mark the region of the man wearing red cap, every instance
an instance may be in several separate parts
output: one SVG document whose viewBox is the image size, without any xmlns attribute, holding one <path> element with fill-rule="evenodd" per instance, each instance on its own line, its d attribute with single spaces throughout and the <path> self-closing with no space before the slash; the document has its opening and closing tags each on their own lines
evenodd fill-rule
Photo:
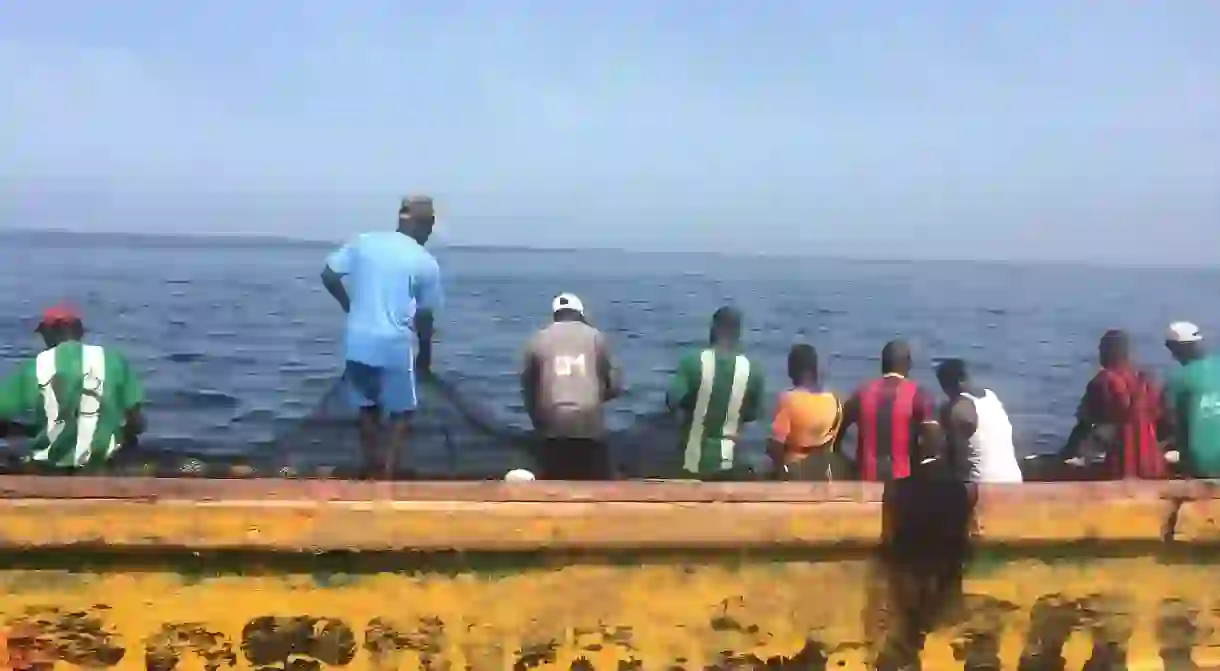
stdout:
<svg viewBox="0 0 1220 671">
<path fill-rule="evenodd" d="M 83 343 L 84 327 L 78 313 L 68 305 L 61 304 L 46 310 L 37 328 L 47 348 L 32 360 L 23 362 L 14 373 L 0 382 L 0 422 L 31 422 L 29 432 L 31 439 L 29 460 L 57 468 L 80 468 L 104 464 L 125 444 L 132 442 L 145 427 L 140 407 L 144 397 L 142 387 L 124 357 L 111 348 Z"/>
</svg>

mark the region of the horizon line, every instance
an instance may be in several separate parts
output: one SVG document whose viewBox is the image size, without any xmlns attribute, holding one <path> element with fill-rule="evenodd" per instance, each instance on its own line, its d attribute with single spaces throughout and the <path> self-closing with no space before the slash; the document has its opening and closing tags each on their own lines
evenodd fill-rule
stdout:
<svg viewBox="0 0 1220 671">
<path fill-rule="evenodd" d="M 544 253 L 601 252 L 628 254 L 655 254 L 721 256 L 731 258 L 760 258 L 885 264 L 904 263 L 936 263 L 1014 265 L 1073 266 L 1154 270 L 1218 270 L 1220 265 L 1197 263 L 1170 265 L 1159 262 L 1145 263 L 1080 259 L 937 258 L 933 257 L 903 258 L 859 256 L 848 254 L 834 256 L 803 255 L 784 252 L 751 252 L 712 250 L 644 249 L 627 247 L 591 246 L 585 247 L 452 243 L 433 243 L 433 249 L 475 252 L 540 252 Z M 299 237 L 268 233 L 243 234 L 198 232 L 184 233 L 138 232 L 114 230 L 74 230 L 66 228 L 42 228 L 0 228 L 0 237 L 53 238 L 60 239 L 73 236 L 100 239 L 114 238 L 152 242 L 195 241 L 254 247 L 267 246 L 321 247 L 341 244 L 343 240 L 317 237 Z"/>
</svg>

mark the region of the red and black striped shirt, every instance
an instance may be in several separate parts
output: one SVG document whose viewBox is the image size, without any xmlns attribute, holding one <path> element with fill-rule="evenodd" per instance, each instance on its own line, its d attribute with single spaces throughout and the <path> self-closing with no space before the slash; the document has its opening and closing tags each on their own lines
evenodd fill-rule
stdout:
<svg viewBox="0 0 1220 671">
<path fill-rule="evenodd" d="M 879 481 L 878 459 L 889 456 L 891 463 L 890 480 L 908 478 L 912 471 L 912 462 L 918 455 L 913 455 L 922 424 L 936 422 L 932 397 L 916 383 L 896 374 L 888 374 L 861 386 L 844 406 L 844 421 L 854 423 L 857 428 L 857 447 L 856 458 L 862 481 Z"/>
<path fill-rule="evenodd" d="M 1101 369 L 1088 384 L 1078 412 L 1078 418 L 1095 425 L 1111 425 L 1116 431 L 1117 444 L 1109 446 L 1106 452 L 1106 465 L 1109 476 L 1116 479 L 1131 478 L 1159 479 L 1165 477 L 1166 469 L 1156 435 L 1156 426 L 1160 415 L 1159 390 L 1145 374 L 1130 366 L 1116 366 Z"/>
</svg>

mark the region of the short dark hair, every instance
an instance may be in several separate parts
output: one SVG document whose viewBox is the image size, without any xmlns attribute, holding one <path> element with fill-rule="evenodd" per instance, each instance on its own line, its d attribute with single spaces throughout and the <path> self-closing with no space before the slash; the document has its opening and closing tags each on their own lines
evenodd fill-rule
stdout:
<svg viewBox="0 0 1220 671">
<path fill-rule="evenodd" d="M 959 358 L 948 358 L 940 362 L 936 369 L 936 376 L 941 383 L 957 382 L 958 383 L 965 381 L 968 377 L 968 367 L 964 360 Z"/>
<path fill-rule="evenodd" d="M 811 344 L 799 343 L 792 346 L 788 356 L 788 375 L 794 382 L 807 376 L 815 378 L 818 376 L 818 359 L 816 350 Z"/>
<path fill-rule="evenodd" d="M 713 335 L 718 334 L 735 338 L 740 337 L 743 319 L 741 313 L 737 309 L 730 306 L 723 306 L 715 311 L 712 317 L 711 324 L 711 329 Z"/>
<path fill-rule="evenodd" d="M 887 343 L 882 350 L 881 359 L 883 372 L 889 373 L 896 372 L 908 373 L 912 365 L 912 355 L 910 347 L 904 340 L 896 339 Z"/>
<path fill-rule="evenodd" d="M 1104 333 L 1099 342 L 1099 351 L 1104 363 L 1116 363 L 1124 361 L 1129 357 L 1130 347 L 1130 340 L 1128 335 L 1125 331 L 1118 329 L 1110 329 Z"/>
</svg>

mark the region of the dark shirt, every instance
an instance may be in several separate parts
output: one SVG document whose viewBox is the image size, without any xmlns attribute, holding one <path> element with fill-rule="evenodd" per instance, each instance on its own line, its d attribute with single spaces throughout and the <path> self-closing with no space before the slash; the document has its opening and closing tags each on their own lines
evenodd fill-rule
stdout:
<svg viewBox="0 0 1220 671">
<path fill-rule="evenodd" d="M 844 406 L 844 425 L 850 422 L 857 425 L 857 446 L 856 459 L 861 479 L 868 481 L 880 480 L 878 462 L 880 458 L 889 457 L 892 465 L 889 479 L 897 480 L 909 477 L 918 458 L 913 452 L 918 442 L 921 426 L 926 423 L 935 423 L 934 404 L 931 396 L 916 383 L 897 375 L 886 375 L 860 387 Z"/>
</svg>

